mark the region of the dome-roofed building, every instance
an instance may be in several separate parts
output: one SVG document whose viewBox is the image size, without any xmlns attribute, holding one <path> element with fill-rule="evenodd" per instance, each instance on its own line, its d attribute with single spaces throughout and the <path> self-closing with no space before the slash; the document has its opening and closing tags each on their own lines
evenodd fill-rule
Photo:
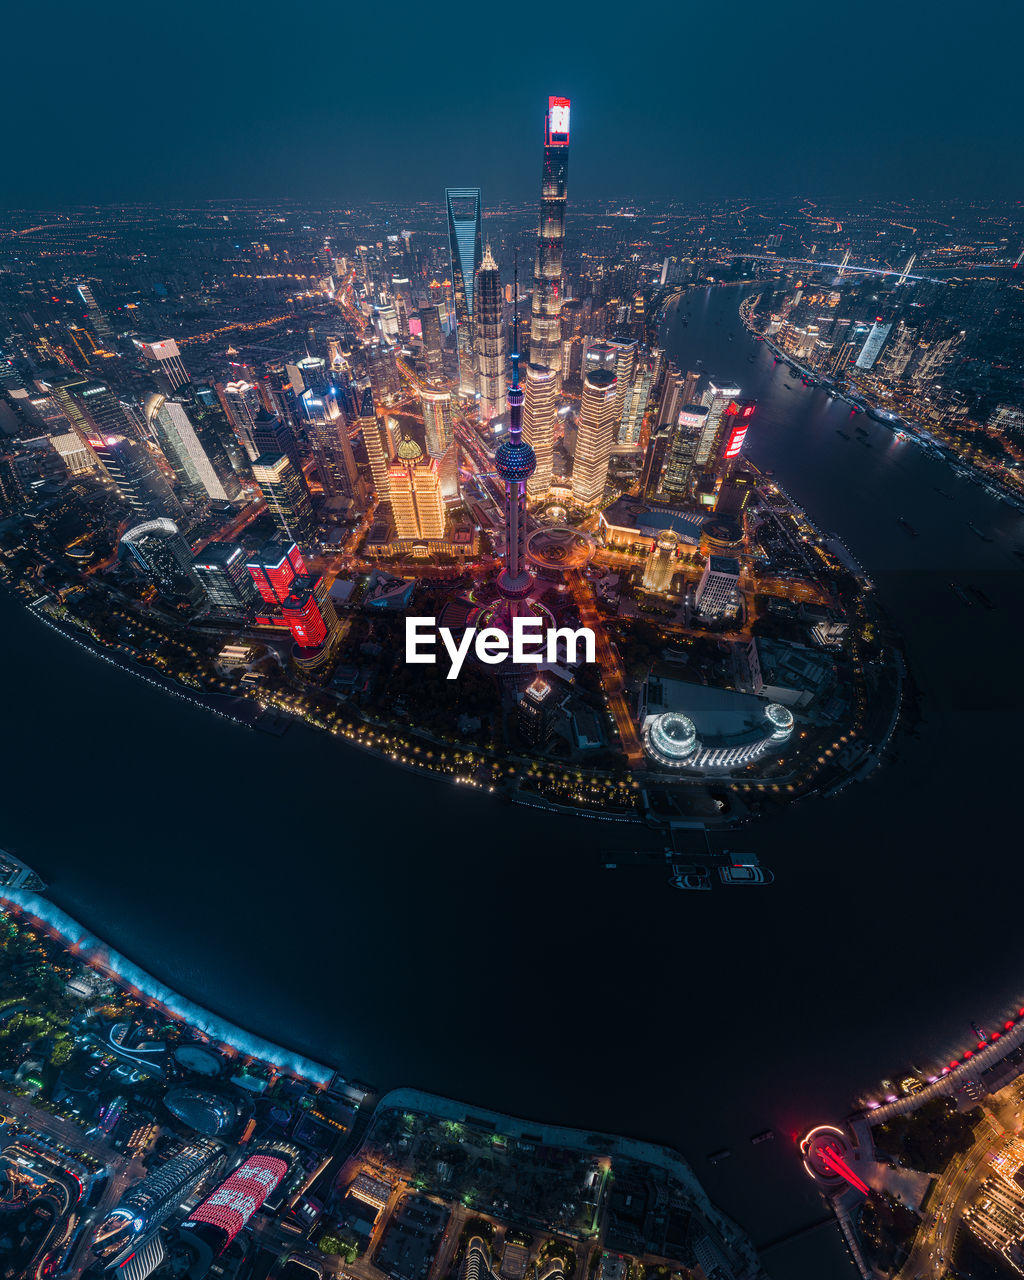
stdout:
<svg viewBox="0 0 1024 1280">
<path fill-rule="evenodd" d="M 239 1119 L 239 1109 L 232 1099 L 210 1091 L 184 1087 L 176 1087 L 169 1090 L 164 1097 L 164 1106 L 173 1116 L 194 1131 L 205 1136 L 219 1135 L 230 1129 Z"/>
</svg>

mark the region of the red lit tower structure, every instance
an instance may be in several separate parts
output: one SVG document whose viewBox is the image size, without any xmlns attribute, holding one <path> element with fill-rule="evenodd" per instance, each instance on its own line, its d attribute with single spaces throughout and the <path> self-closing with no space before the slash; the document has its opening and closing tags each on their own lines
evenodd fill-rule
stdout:
<svg viewBox="0 0 1024 1280">
<path fill-rule="evenodd" d="M 305 575 L 308 571 L 297 544 L 277 541 L 272 541 L 263 545 L 258 552 L 247 561 L 246 567 L 262 600 L 269 604 L 281 605 L 289 596 L 293 582 L 297 575 Z"/>
</svg>

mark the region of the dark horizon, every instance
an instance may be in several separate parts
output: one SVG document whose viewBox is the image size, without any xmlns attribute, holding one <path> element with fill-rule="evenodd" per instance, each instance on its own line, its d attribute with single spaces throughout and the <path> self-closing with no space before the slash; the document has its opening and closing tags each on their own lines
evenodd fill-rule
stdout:
<svg viewBox="0 0 1024 1280">
<path fill-rule="evenodd" d="M 402 4 L 389 10 L 387 27 L 372 14 L 346 12 L 343 26 L 325 4 L 308 6 L 299 25 L 265 0 L 253 0 L 242 24 L 233 15 L 186 2 L 172 24 L 160 9 L 114 2 L 97 23 L 93 12 L 66 5 L 41 45 L 36 15 L 23 7 L 7 19 L 9 49 L 38 49 L 38 56 L 8 61 L 2 98 L 7 117 L 23 124 L 1 198 L 4 208 L 196 200 L 232 190 L 224 199 L 283 199 L 357 203 L 384 193 L 395 201 L 422 200 L 456 182 L 480 185 L 490 203 L 531 196 L 539 173 L 543 113 L 549 93 L 573 99 L 570 199 L 588 200 L 613 187 L 631 194 L 624 199 L 714 199 L 745 192 L 829 191 L 829 197 L 1017 199 L 1022 153 L 1015 100 L 1014 41 L 997 42 L 946 4 L 889 10 L 873 25 L 828 8 L 811 14 L 791 3 L 765 10 L 744 0 L 724 19 L 709 11 L 680 9 L 627 25 L 618 6 L 568 3 L 557 10 L 527 4 L 511 29 L 503 13 L 466 6 L 440 11 Z M 970 95 L 949 92 L 970 73 Z"/>
</svg>

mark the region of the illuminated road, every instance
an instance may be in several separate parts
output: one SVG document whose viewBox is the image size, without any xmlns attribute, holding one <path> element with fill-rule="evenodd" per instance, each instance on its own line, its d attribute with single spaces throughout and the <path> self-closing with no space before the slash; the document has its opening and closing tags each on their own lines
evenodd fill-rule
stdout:
<svg viewBox="0 0 1024 1280">
<path fill-rule="evenodd" d="M 266 508 L 266 500 L 260 497 L 246 507 L 228 524 L 209 537 L 201 540 L 193 546 L 193 553 L 198 554 L 213 542 L 225 542 L 234 540 L 241 531 L 253 523 Z"/>
<path fill-rule="evenodd" d="M 947 1167 L 936 1183 L 931 1194 L 925 1219 L 917 1233 L 911 1254 L 899 1274 L 899 1280 L 937 1280 L 946 1275 L 956 1233 L 962 1222 L 963 1211 L 988 1173 L 989 1162 L 997 1150 L 1004 1132 L 996 1120 L 987 1113 L 978 1129 L 979 1136 L 969 1151 L 955 1158 Z"/>
<path fill-rule="evenodd" d="M 593 630 L 596 638 L 596 655 L 609 707 L 619 733 L 620 743 L 632 769 L 636 770 L 644 768 L 643 755 L 636 727 L 625 692 L 625 677 L 617 652 L 609 640 L 595 602 L 592 588 L 586 576 L 579 569 L 571 569 L 566 576 L 567 585 L 571 591 L 583 624 Z"/>
</svg>

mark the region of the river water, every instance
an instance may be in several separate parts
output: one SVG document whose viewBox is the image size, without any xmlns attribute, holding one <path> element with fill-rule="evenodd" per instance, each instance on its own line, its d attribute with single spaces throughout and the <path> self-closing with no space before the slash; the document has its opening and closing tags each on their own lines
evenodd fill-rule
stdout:
<svg viewBox="0 0 1024 1280">
<path fill-rule="evenodd" d="M 807 800 L 735 837 L 777 873 L 771 889 L 678 894 L 655 869 L 602 870 L 606 853 L 655 844 L 643 827 L 556 817 L 404 771 L 298 726 L 280 739 L 242 729 L 166 695 L 70 644 L 3 597 L 5 766 L 1 842 L 41 870 L 60 906 L 162 980 L 232 1020 L 382 1087 L 412 1085 L 529 1117 L 651 1138 L 681 1149 L 711 1193 L 763 1245 L 823 1216 L 790 1140 L 813 1123 L 843 1117 L 855 1096 L 912 1063 L 923 1069 L 970 1044 L 970 1020 L 989 1023 L 1024 991 L 1013 906 L 1024 883 L 1014 832 L 1022 701 L 1014 659 L 1024 615 L 1014 545 L 1024 542 L 1024 518 L 862 416 L 872 448 L 857 443 L 847 407 L 803 386 L 740 329 L 735 288 L 688 295 L 689 327 L 668 316 L 665 341 L 670 357 L 734 381 L 760 402 L 746 445 L 825 529 L 838 532 L 875 580 L 885 609 L 906 638 L 908 664 L 922 692 L 920 738 L 902 738 L 897 759 L 832 800 Z M 767 1252 L 768 1271 L 780 1280 L 850 1274 L 836 1231 L 829 1227 Z M 996 607 L 964 606 L 949 581 L 981 587 Z M 751 1147 L 749 1136 L 771 1126 L 779 1139 Z M 735 1155 L 712 1168 L 705 1155 L 725 1146 Z M 895 523 L 901 514 L 921 533 L 913 538 Z"/>
</svg>

